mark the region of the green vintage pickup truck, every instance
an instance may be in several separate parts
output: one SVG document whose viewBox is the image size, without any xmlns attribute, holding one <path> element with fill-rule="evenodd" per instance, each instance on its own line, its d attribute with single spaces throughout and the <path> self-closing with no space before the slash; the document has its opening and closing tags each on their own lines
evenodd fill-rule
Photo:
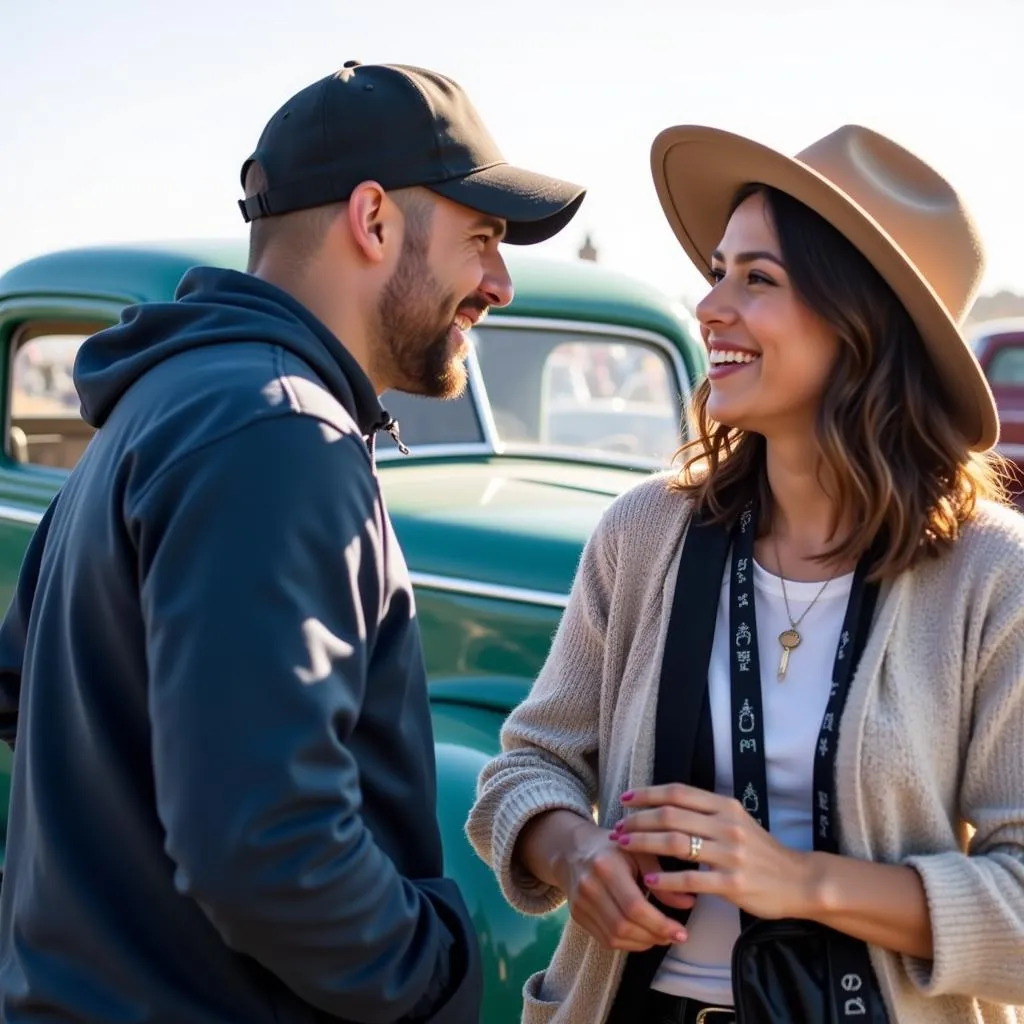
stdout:
<svg viewBox="0 0 1024 1024">
<path fill-rule="evenodd" d="M 438 767 L 439 807 L 447 873 L 461 884 L 478 930 L 486 974 L 484 1022 L 508 1024 L 520 1020 L 520 993 L 525 977 L 545 964 L 565 922 L 563 912 L 528 920 L 506 906 L 489 871 L 474 854 L 462 832 L 480 767 L 497 749 L 502 718 L 526 693 L 541 664 L 564 606 L 583 544 L 611 499 L 670 458 L 680 440 L 683 404 L 707 366 L 694 321 L 684 309 L 648 287 L 593 265 L 547 261 L 508 254 L 517 298 L 474 329 L 469 363 L 470 387 L 461 399 L 445 403 L 395 394 L 383 396 L 412 454 L 403 457 L 382 434 L 379 444 L 380 479 L 412 575 L 427 656 Z M 116 322 L 125 304 L 170 299 L 183 273 L 197 263 L 245 269 L 245 249 L 240 243 L 96 248 L 56 253 L 25 262 L 0 277 L 0 343 L 2 347 L 4 443 L 0 452 L 0 605 L 6 609 L 30 532 L 89 440 L 91 430 L 80 418 L 71 373 L 77 347 L 90 333 Z M 5 747 L 0 755 L 0 839 L 6 829 L 10 760 Z"/>
</svg>

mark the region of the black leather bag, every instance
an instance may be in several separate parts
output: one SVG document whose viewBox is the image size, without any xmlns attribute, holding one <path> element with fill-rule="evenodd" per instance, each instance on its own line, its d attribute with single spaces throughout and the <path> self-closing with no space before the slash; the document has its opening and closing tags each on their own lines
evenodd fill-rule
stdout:
<svg viewBox="0 0 1024 1024">
<path fill-rule="evenodd" d="M 888 1024 L 888 1018 L 874 975 L 840 974 L 846 937 L 826 927 L 804 920 L 784 919 L 780 920 L 757 920 L 744 929 L 734 947 L 732 959 L 732 982 L 737 1024 L 840 1024 L 852 1020 L 866 1024 Z"/>
</svg>

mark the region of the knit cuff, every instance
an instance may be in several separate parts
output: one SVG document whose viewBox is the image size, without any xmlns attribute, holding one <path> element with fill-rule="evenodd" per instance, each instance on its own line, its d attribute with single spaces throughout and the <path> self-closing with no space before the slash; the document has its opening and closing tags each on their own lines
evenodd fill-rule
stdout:
<svg viewBox="0 0 1024 1024">
<path fill-rule="evenodd" d="M 541 915 L 557 909 L 565 900 L 565 894 L 557 888 L 540 881 L 511 860 L 520 831 L 534 818 L 544 812 L 561 809 L 571 811 L 588 820 L 593 820 L 593 810 L 581 793 L 569 787 L 553 784 L 549 778 L 517 787 L 502 800 L 494 819 L 492 837 L 494 866 L 503 895 L 512 906 L 524 914 Z"/>
<path fill-rule="evenodd" d="M 907 974 L 918 989 L 927 996 L 966 994 L 979 991 L 979 985 L 1002 987 L 1001 981 L 1017 987 L 1012 977 L 997 980 L 992 973 L 1001 974 L 1000 958 L 1005 956 L 1001 941 L 993 942 L 993 923 L 985 907 L 986 900 L 982 894 L 987 887 L 974 871 L 969 858 L 958 852 L 909 857 L 903 862 L 917 871 L 923 883 L 927 899 L 933 936 L 933 959 L 928 961 L 908 956 L 901 957 Z M 1019 975 L 1020 950 L 1006 961 L 1004 970 Z"/>
</svg>

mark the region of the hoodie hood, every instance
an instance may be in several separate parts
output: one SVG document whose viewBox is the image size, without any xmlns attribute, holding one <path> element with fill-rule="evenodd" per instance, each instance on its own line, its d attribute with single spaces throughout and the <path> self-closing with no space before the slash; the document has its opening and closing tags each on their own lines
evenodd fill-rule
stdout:
<svg viewBox="0 0 1024 1024">
<path fill-rule="evenodd" d="M 80 398 L 82 417 L 96 429 L 102 426 L 123 394 L 147 371 L 176 354 L 203 346 L 240 342 L 264 342 L 286 348 L 312 368 L 338 400 L 351 409 L 362 433 L 370 437 L 378 429 L 393 429 L 394 423 L 381 405 L 370 380 L 355 359 L 325 325 L 287 292 L 248 273 L 200 266 L 185 273 L 172 302 L 143 303 L 126 308 L 119 324 L 87 339 L 80 348 L 74 366 L 74 382 Z"/>
</svg>

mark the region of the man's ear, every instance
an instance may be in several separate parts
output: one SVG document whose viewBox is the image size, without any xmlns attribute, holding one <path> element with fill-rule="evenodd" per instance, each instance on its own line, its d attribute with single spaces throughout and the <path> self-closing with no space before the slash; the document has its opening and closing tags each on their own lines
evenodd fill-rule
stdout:
<svg viewBox="0 0 1024 1024">
<path fill-rule="evenodd" d="M 389 201 L 384 189 L 376 181 L 366 181 L 357 186 L 351 194 L 347 206 L 347 214 L 350 232 L 357 249 L 370 263 L 383 263 L 391 240 L 402 235 L 394 204 Z"/>
</svg>

